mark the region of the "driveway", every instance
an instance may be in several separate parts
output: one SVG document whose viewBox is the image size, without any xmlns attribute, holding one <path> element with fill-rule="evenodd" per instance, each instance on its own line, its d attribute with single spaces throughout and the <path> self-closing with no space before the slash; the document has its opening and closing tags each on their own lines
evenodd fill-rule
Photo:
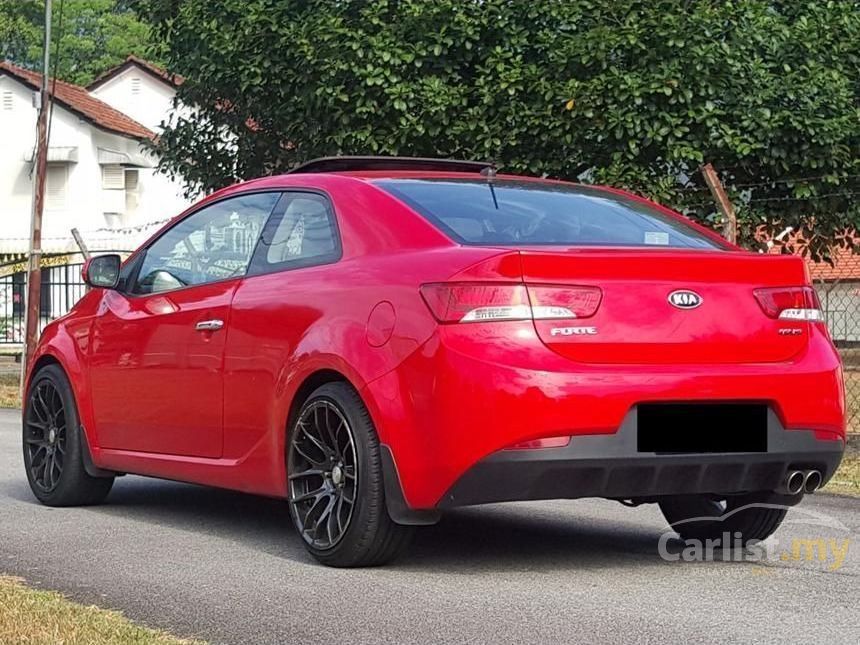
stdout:
<svg viewBox="0 0 860 645">
<path fill-rule="evenodd" d="M 828 554 L 824 562 L 789 557 L 760 564 L 745 562 L 666 562 L 658 554 L 658 541 L 666 525 L 655 506 L 627 509 L 617 503 L 597 500 L 500 505 L 450 512 L 438 526 L 422 529 L 406 558 L 388 567 L 369 570 L 332 570 L 314 564 L 293 532 L 283 502 L 195 486 L 128 476 L 118 479 L 106 505 L 92 508 L 48 509 L 37 504 L 31 496 L 21 466 L 18 411 L 0 410 L 0 572 L 22 576 L 35 585 L 60 590 L 78 601 L 119 609 L 143 624 L 222 643 L 444 643 L 674 642 L 699 643 L 738 641 L 860 643 L 860 500 L 823 495 L 807 498 L 795 520 L 776 533 L 781 547 L 795 538 L 824 540 L 849 548 L 840 564 Z"/>
</svg>

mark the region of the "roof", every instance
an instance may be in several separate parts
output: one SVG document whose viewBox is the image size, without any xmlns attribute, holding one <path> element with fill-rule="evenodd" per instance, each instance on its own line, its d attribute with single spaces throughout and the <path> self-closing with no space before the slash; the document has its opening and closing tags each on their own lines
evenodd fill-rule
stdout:
<svg viewBox="0 0 860 645">
<path fill-rule="evenodd" d="M 804 258 L 813 281 L 860 281 L 860 253 L 854 253 L 850 248 L 832 247 L 830 251 L 833 264 L 826 262 L 817 262 L 808 257 Z M 806 246 L 806 243 L 801 235 L 796 232 L 792 232 L 782 241 L 773 240 L 773 244 L 768 248 L 767 253 L 777 255 L 795 249 L 796 255 L 801 255 L 800 249 Z M 760 229 L 757 238 L 759 243 L 763 244 L 768 239 L 763 229 Z M 855 244 L 860 244 L 860 238 L 856 232 L 848 235 L 853 238 Z"/>
<path fill-rule="evenodd" d="M 133 55 L 128 55 L 124 62 L 107 70 L 101 74 L 87 86 L 87 90 L 92 91 L 103 85 L 118 75 L 131 67 L 135 67 L 143 71 L 153 77 L 173 87 L 177 87 L 185 82 L 185 78 L 178 74 L 174 74 L 150 62 Z"/>
<path fill-rule="evenodd" d="M 809 267 L 811 278 L 816 281 L 856 281 L 860 280 L 860 254 L 853 253 L 850 249 L 840 249 L 835 250 L 832 258 L 834 263 L 832 267 L 829 263 L 822 262 L 818 263 L 809 261 Z"/>
<path fill-rule="evenodd" d="M 53 99 L 62 106 L 100 129 L 127 137 L 139 140 L 149 140 L 155 138 L 155 133 L 136 121 L 89 94 L 85 88 L 58 80 L 55 85 L 52 79 Z M 3 60 L 0 64 L 0 75 L 6 74 L 36 91 L 40 89 L 42 78 L 41 74 L 19 67 Z"/>
</svg>

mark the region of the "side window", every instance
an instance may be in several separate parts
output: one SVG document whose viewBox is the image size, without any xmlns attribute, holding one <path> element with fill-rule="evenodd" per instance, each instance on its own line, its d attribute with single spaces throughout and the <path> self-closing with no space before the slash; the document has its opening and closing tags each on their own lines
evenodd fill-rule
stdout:
<svg viewBox="0 0 860 645">
<path fill-rule="evenodd" d="M 284 268 L 295 268 L 332 262 L 339 259 L 341 250 L 334 221 L 334 215 L 329 201 L 323 196 L 313 193 L 295 193 L 284 193 L 284 201 L 263 232 L 250 272 L 261 273 Z"/>
<path fill-rule="evenodd" d="M 204 208 L 185 218 L 161 235 L 147 250 L 131 290 L 137 294 L 155 293 L 244 275 L 265 222 L 280 197 L 280 193 L 257 193 L 233 197 Z"/>
</svg>

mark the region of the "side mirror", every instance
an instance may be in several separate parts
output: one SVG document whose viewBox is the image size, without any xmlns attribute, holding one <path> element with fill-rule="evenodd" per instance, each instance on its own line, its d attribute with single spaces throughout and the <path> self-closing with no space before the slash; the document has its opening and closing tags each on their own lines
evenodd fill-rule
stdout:
<svg viewBox="0 0 860 645">
<path fill-rule="evenodd" d="M 121 259 L 119 255 L 115 254 L 110 254 L 93 257 L 87 260 L 84 265 L 82 271 L 82 277 L 85 283 L 93 288 L 114 289 L 118 284 L 120 275 Z"/>
</svg>

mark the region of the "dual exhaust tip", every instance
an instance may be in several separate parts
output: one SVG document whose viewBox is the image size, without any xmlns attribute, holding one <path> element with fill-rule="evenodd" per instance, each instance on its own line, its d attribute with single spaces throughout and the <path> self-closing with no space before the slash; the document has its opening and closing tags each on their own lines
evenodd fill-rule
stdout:
<svg viewBox="0 0 860 645">
<path fill-rule="evenodd" d="M 782 488 L 782 492 L 792 495 L 796 495 L 802 493 L 811 494 L 818 490 L 821 486 L 823 482 L 823 476 L 820 470 L 790 470 L 786 476 Z"/>
</svg>

